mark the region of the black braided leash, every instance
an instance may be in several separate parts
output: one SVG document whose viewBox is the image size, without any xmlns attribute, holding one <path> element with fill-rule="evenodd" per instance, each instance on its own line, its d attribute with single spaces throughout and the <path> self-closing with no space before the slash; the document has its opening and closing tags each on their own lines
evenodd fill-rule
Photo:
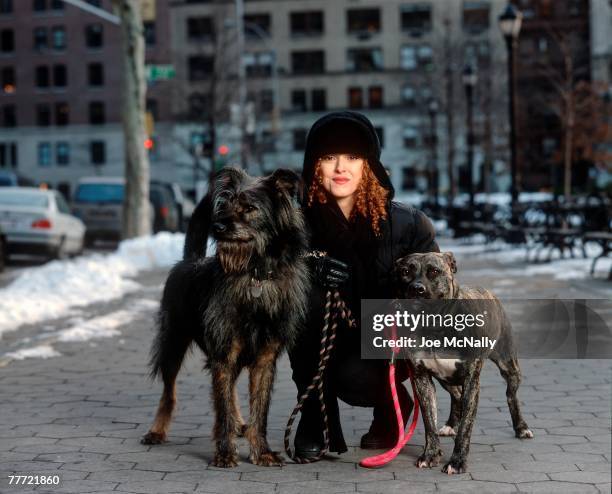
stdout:
<svg viewBox="0 0 612 494">
<path fill-rule="evenodd" d="M 332 292 L 328 290 L 326 296 L 325 310 L 320 350 L 320 357 L 318 369 L 311 383 L 300 397 L 289 418 L 285 431 L 284 440 L 285 452 L 294 462 L 304 464 L 317 462 L 329 451 L 329 429 L 323 389 L 325 371 L 334 346 L 339 316 L 348 322 L 349 327 L 356 327 L 356 323 L 349 309 L 341 298 L 339 293 L 336 289 L 333 294 L 333 304 L 332 300 Z M 324 425 L 324 444 L 319 454 L 311 458 L 303 458 L 295 455 L 290 448 L 290 439 L 292 426 L 297 416 L 301 411 L 304 403 L 314 389 L 317 389 Z"/>
</svg>

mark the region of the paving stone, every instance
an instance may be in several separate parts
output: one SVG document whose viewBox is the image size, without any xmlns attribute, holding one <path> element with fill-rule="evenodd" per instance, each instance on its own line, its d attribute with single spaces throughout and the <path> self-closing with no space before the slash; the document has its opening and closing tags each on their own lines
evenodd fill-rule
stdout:
<svg viewBox="0 0 612 494">
<path fill-rule="evenodd" d="M 439 492 L 454 493 L 469 493 L 490 494 L 514 492 L 518 491 L 514 484 L 483 481 L 468 480 L 455 483 L 449 482 L 439 483 L 437 486 Z"/>
<path fill-rule="evenodd" d="M 355 492 L 355 484 L 350 482 L 339 482 L 319 480 L 313 480 L 311 481 L 304 481 L 287 484 L 279 484 L 277 492 L 281 494 L 298 494 L 319 492 L 328 494 L 336 493 Z M 379 485 L 385 482 L 378 482 Z"/>
<path fill-rule="evenodd" d="M 434 483 L 414 482 L 408 483 L 404 481 L 393 480 L 391 481 L 369 482 L 361 482 L 357 484 L 357 491 L 361 492 L 381 494 L 404 494 L 409 491 L 421 493 L 436 492 L 436 487 Z"/>
<path fill-rule="evenodd" d="M 509 483 L 526 482 L 548 480 L 548 476 L 544 473 L 520 471 L 499 471 L 495 472 L 470 472 L 474 480 L 478 480 Z"/>
<path fill-rule="evenodd" d="M 566 482 L 549 481 L 545 482 L 529 482 L 517 484 L 518 488 L 521 493 L 564 494 L 598 493 L 599 491 L 594 485 Z"/>
<path fill-rule="evenodd" d="M 610 471 L 606 472 L 578 471 L 580 472 L 563 472 L 550 474 L 550 479 L 569 482 L 576 482 L 592 484 L 596 483 L 599 484 L 611 482 L 611 475 Z"/>
<path fill-rule="evenodd" d="M 181 492 L 186 493 L 195 491 L 196 485 L 195 483 L 175 481 L 153 480 L 149 481 L 120 482 L 115 491 L 148 494 L 158 494 L 156 493 L 165 494 L 171 492 Z"/>
</svg>

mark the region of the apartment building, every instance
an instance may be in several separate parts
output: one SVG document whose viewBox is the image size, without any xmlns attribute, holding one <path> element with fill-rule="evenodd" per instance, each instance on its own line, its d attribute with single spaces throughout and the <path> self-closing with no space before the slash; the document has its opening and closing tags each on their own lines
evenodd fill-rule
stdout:
<svg viewBox="0 0 612 494">
<path fill-rule="evenodd" d="M 12 169 L 38 182 L 45 182 L 69 195 L 79 177 L 94 175 L 122 175 L 124 150 L 121 120 L 121 67 L 119 26 L 58 0 L 0 0 L 0 167 Z M 170 37 L 166 2 L 157 1 L 145 20 L 148 63 L 167 63 L 170 53 L 165 41 Z M 148 107 L 156 118 L 161 131 L 171 115 L 170 87 L 164 82 L 149 86 Z M 111 0 L 89 0 L 90 4 L 111 11 Z"/>
</svg>

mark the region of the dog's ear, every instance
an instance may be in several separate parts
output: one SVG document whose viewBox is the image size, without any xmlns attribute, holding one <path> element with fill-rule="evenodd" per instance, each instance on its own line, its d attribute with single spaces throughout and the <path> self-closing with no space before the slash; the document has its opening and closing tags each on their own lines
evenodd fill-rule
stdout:
<svg viewBox="0 0 612 494">
<path fill-rule="evenodd" d="M 444 252 L 443 255 L 445 260 L 450 267 L 453 274 L 457 272 L 457 265 L 455 257 L 453 253 L 451 252 Z"/>
<path fill-rule="evenodd" d="M 185 237 L 185 242 L 184 246 L 183 259 L 193 259 L 207 256 L 206 255 L 207 242 L 212 219 L 212 214 L 213 204 L 211 187 L 209 187 L 209 191 L 198 204 L 194 210 L 190 219 Z"/>
<path fill-rule="evenodd" d="M 211 225 L 215 197 L 222 190 L 235 189 L 247 176 L 243 170 L 233 167 L 224 167 L 213 176 L 206 195 L 202 199 L 194 210 L 189 222 L 185 238 L 185 242 L 183 255 L 183 259 L 199 258 L 206 256 L 207 243 Z"/>
<path fill-rule="evenodd" d="M 273 187 L 277 190 L 288 195 L 293 201 L 297 201 L 302 196 L 302 181 L 300 176 L 292 170 L 280 168 L 274 171 L 273 174 L 268 177 L 268 180 Z"/>
</svg>

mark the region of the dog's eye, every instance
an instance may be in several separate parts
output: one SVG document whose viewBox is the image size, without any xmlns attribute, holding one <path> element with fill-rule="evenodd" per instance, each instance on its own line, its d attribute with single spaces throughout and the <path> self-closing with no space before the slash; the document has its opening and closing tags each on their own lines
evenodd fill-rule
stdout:
<svg viewBox="0 0 612 494">
<path fill-rule="evenodd" d="M 410 269 L 408 268 L 402 268 L 401 271 L 401 275 L 404 276 L 409 276 L 410 274 Z"/>
<path fill-rule="evenodd" d="M 429 277 L 433 277 L 438 276 L 441 272 L 439 269 L 435 268 L 430 268 L 428 272 Z"/>
</svg>

